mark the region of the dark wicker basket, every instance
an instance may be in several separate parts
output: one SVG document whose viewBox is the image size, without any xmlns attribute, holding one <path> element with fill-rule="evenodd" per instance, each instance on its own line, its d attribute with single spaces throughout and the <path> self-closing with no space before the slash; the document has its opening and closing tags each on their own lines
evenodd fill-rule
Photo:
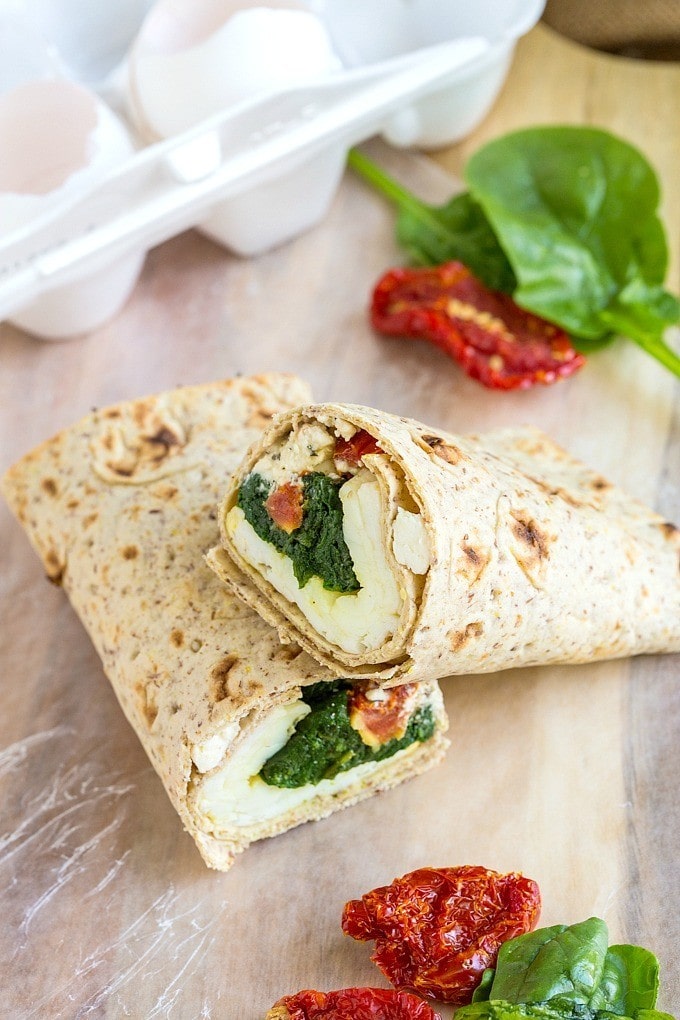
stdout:
<svg viewBox="0 0 680 1020">
<path fill-rule="evenodd" d="M 680 61 L 680 0 L 613 0 L 547 0 L 543 21 L 555 30 L 582 44 L 611 53 L 633 58 L 670 61 Z"/>
</svg>

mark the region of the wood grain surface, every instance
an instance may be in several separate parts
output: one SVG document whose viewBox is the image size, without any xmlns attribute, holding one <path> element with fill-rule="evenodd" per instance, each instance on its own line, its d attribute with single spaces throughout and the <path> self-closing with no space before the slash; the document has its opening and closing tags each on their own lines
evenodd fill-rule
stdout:
<svg viewBox="0 0 680 1020">
<path fill-rule="evenodd" d="M 2 628 L 0 632 L 0 904 L 0 1016 L 11 1018 L 133 1017 L 257 1020 L 278 996 L 303 988 L 386 983 L 369 959 L 369 948 L 342 937 L 339 918 L 345 901 L 420 865 L 469 863 L 522 871 L 540 882 L 544 900 L 542 923 L 574 922 L 595 914 L 607 919 L 612 938 L 653 948 L 663 964 L 660 1009 L 680 1009 L 680 801 L 679 797 L 680 661 L 670 656 L 575 667 L 534 669 L 444 680 L 453 744 L 442 767 L 363 804 L 250 848 L 227 875 L 208 872 L 181 826 L 105 680 L 95 653 L 61 591 L 47 584 L 21 530 L 3 504 L 0 508 Z M 433 348 L 376 338 L 366 322 L 367 295 L 380 272 L 402 259 L 394 244 L 392 212 L 358 180 L 346 175 L 325 222 L 291 244 L 252 261 L 238 260 L 197 233 L 184 234 L 150 253 L 134 296 L 114 322 L 92 335 L 64 343 L 41 343 L 7 326 L 0 327 L 0 471 L 35 444 L 97 406 L 182 384 L 265 370 L 292 370 L 310 381 L 318 398 L 371 404 L 459 432 L 512 423 L 536 423 L 581 458 L 672 519 L 680 517 L 680 403 L 678 382 L 630 344 L 617 341 L 570 381 L 526 393 L 498 395 L 479 388 Z M 482 141 L 517 126 L 555 121 L 611 127 L 642 147 L 660 174 L 672 251 L 671 289 L 680 290 L 680 107 L 680 66 L 637 63 L 593 53 L 539 26 L 521 43 L 506 87 L 487 119 L 466 142 L 430 159 L 377 146 L 373 152 L 407 183 L 433 201 L 445 197 L 468 156 Z"/>
</svg>

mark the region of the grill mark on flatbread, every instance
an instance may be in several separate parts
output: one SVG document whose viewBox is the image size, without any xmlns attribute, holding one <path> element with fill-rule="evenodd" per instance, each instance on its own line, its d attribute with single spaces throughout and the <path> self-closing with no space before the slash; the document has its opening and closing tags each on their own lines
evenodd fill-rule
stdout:
<svg viewBox="0 0 680 1020">
<path fill-rule="evenodd" d="M 246 420 L 247 427 L 260 430 L 270 423 L 280 409 L 278 405 L 274 407 L 264 401 L 269 395 L 263 393 L 261 387 L 249 385 L 247 381 L 242 384 L 241 395 L 250 405 L 251 410 Z"/>
<path fill-rule="evenodd" d="M 531 559 L 541 560 L 550 556 L 549 547 L 550 540 L 546 532 L 542 531 L 535 520 L 529 518 L 521 512 L 511 511 L 511 515 L 517 524 L 511 528 L 515 537 L 519 542 L 527 545 L 531 552 Z"/>
<path fill-rule="evenodd" d="M 50 477 L 47 477 L 41 480 L 41 487 L 46 494 L 54 498 L 59 495 L 59 490 L 56 480 Z"/>
<path fill-rule="evenodd" d="M 523 511 L 511 510 L 510 515 L 511 520 L 510 530 L 516 544 L 511 543 L 509 547 L 510 552 L 521 569 L 534 587 L 541 587 L 545 566 L 550 557 L 550 546 L 553 540 L 551 536 L 532 518 Z"/>
<path fill-rule="evenodd" d="M 441 436 L 426 434 L 421 437 L 427 451 L 454 467 L 466 457 L 459 448 L 446 440 Z"/>
<path fill-rule="evenodd" d="M 679 573 L 680 571 L 680 530 L 676 525 L 669 521 L 664 521 L 659 526 L 662 534 L 669 543 L 675 546 L 678 552 L 677 563 Z"/>
<path fill-rule="evenodd" d="M 44 562 L 46 570 L 46 575 L 49 581 L 58 586 L 62 586 L 66 566 L 65 561 L 61 559 L 55 550 L 51 549 L 44 554 Z"/>
<path fill-rule="evenodd" d="M 482 621 L 474 621 L 467 624 L 463 630 L 454 630 L 449 633 L 449 639 L 451 650 L 455 652 L 460 650 L 472 639 L 481 637 L 484 632 L 484 626 Z"/>
<path fill-rule="evenodd" d="M 233 655 L 228 655 L 215 665 L 211 671 L 211 688 L 210 692 L 212 701 L 216 704 L 230 697 L 232 693 L 230 689 L 229 676 L 232 670 L 239 663 L 239 659 Z"/>
<path fill-rule="evenodd" d="M 192 465 L 182 455 L 189 442 L 189 431 L 179 420 L 171 416 L 161 400 L 141 401 L 132 406 L 127 416 L 109 414 L 102 416 L 99 429 L 91 439 L 94 472 L 105 481 L 116 483 L 142 483 L 156 481 L 170 474 L 189 469 Z"/>
<path fill-rule="evenodd" d="M 286 662 L 292 662 L 304 653 L 304 652 L 301 646 L 295 642 L 289 642 L 291 643 L 281 645 L 272 655 L 272 660 L 277 659 L 275 660 Z"/>
<path fill-rule="evenodd" d="M 491 560 L 491 554 L 489 550 L 479 545 L 473 545 L 468 539 L 466 535 L 461 546 L 463 557 L 459 560 L 459 564 L 456 570 L 457 574 L 464 576 L 471 586 L 475 585 L 480 579 Z"/>
</svg>

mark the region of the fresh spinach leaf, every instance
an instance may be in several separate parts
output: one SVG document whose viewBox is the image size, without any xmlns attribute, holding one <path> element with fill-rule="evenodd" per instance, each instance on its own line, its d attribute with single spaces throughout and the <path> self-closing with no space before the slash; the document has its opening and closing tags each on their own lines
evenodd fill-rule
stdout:
<svg viewBox="0 0 680 1020">
<path fill-rule="evenodd" d="M 489 998 L 513 1002 L 543 1002 L 559 997 L 563 1000 L 589 1005 L 602 977 L 608 942 L 608 934 L 606 924 L 598 918 L 591 918 L 583 922 L 570 926 L 560 925 L 527 933 L 503 944 L 499 952 L 494 980 L 489 994 Z"/>
<path fill-rule="evenodd" d="M 347 683 L 318 684 L 313 691 L 303 689 L 303 698 L 311 707 L 311 712 L 300 720 L 286 744 L 267 761 L 261 770 L 260 776 L 267 784 L 280 787 L 295 788 L 329 779 L 360 764 L 380 761 L 390 757 L 414 743 L 428 740 L 434 733 L 435 723 L 431 707 L 427 705 L 420 707 L 413 713 L 403 737 L 393 739 L 375 748 L 365 744 L 357 730 L 351 725 L 348 708 Z M 329 688 L 324 695 L 323 687 Z"/>
<path fill-rule="evenodd" d="M 490 997 L 490 993 L 495 975 L 495 968 L 491 967 L 486 969 L 483 973 L 479 983 L 473 993 L 472 1002 L 488 1001 Z"/>
<path fill-rule="evenodd" d="M 632 1015 L 639 1009 L 652 1009 L 656 1002 L 659 986 L 659 963 L 653 953 L 639 946 L 627 945 L 615 945 L 609 947 L 605 960 L 604 970 L 600 985 L 592 999 L 592 1005 L 622 1015 Z"/>
<path fill-rule="evenodd" d="M 265 503 L 275 484 L 256 473 L 250 474 L 241 485 L 237 502 L 247 520 L 261 539 L 268 542 L 291 559 L 295 576 L 301 588 L 314 576 L 318 576 L 327 590 L 345 593 L 359 590 L 360 586 L 354 571 L 351 556 L 343 535 L 343 509 L 339 495 L 340 481 L 336 481 L 321 472 L 312 472 L 303 476 L 303 518 L 301 526 L 290 534 L 275 524 L 266 510 Z"/>
<path fill-rule="evenodd" d="M 629 945 L 608 946 L 608 931 L 604 921 L 594 917 L 572 926 L 560 925 L 539 929 L 510 940 L 502 945 L 498 954 L 496 968 L 485 972 L 469 1006 L 458 1011 L 455 1020 L 519 1020 L 524 1017 L 551 1020 L 609 1020 L 616 1017 L 632 1020 L 667 1020 L 668 1015 L 655 1010 L 659 981 L 659 966 L 656 957 L 646 949 Z"/>
<path fill-rule="evenodd" d="M 472 195 L 483 210 L 518 279 L 513 299 L 521 306 L 565 328 L 576 337 L 600 341 L 617 332 L 627 336 L 680 376 L 680 359 L 662 339 L 666 327 L 680 319 L 680 302 L 662 288 L 669 260 L 665 232 L 657 211 L 660 198 L 658 181 L 652 168 L 638 149 L 604 130 L 586 127 L 550 126 L 519 131 L 490 142 L 469 159 L 464 175 Z"/>
</svg>

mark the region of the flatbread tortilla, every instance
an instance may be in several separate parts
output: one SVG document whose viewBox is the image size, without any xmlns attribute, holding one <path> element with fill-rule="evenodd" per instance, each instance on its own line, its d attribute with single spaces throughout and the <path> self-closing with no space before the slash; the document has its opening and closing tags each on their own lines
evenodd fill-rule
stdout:
<svg viewBox="0 0 680 1020">
<path fill-rule="evenodd" d="M 297 642 L 323 665 L 351 677 L 369 677 L 386 685 L 402 683 L 414 675 L 422 679 L 555 663 L 576 663 L 638 654 L 680 651 L 680 533 L 676 527 L 583 465 L 536 428 L 502 429 L 483 435 L 453 436 L 412 421 L 358 406 L 326 404 L 294 410 L 278 418 L 257 441 L 230 482 L 220 508 L 221 545 L 208 557 L 212 567 L 231 589 L 278 629 L 283 640 Z M 293 560 L 256 532 L 246 514 L 244 482 L 256 480 L 271 492 L 301 485 L 310 472 L 321 472 L 338 481 L 345 539 L 360 583 L 358 591 L 328 592 L 318 576 L 302 585 L 296 582 Z M 365 451 L 357 463 L 348 463 L 353 448 Z"/>
<path fill-rule="evenodd" d="M 218 539 L 216 502 L 233 469 L 273 415 L 311 399 L 307 386 L 292 376 L 274 374 L 184 388 L 96 411 L 23 457 L 4 477 L 1 488 L 40 557 L 49 578 L 64 589 L 92 639 L 123 710 L 138 735 L 173 804 L 207 864 L 224 871 L 251 841 L 280 833 L 304 821 L 321 818 L 418 773 L 442 759 L 446 721 L 437 684 L 416 685 L 415 701 L 430 705 L 436 720 L 435 735 L 375 764 L 362 764 L 332 779 L 290 790 L 268 785 L 256 777 L 261 764 L 288 735 L 301 713 L 301 691 L 307 684 L 336 678 L 294 644 L 281 645 L 274 630 L 228 591 L 204 562 L 204 554 Z"/>
</svg>

